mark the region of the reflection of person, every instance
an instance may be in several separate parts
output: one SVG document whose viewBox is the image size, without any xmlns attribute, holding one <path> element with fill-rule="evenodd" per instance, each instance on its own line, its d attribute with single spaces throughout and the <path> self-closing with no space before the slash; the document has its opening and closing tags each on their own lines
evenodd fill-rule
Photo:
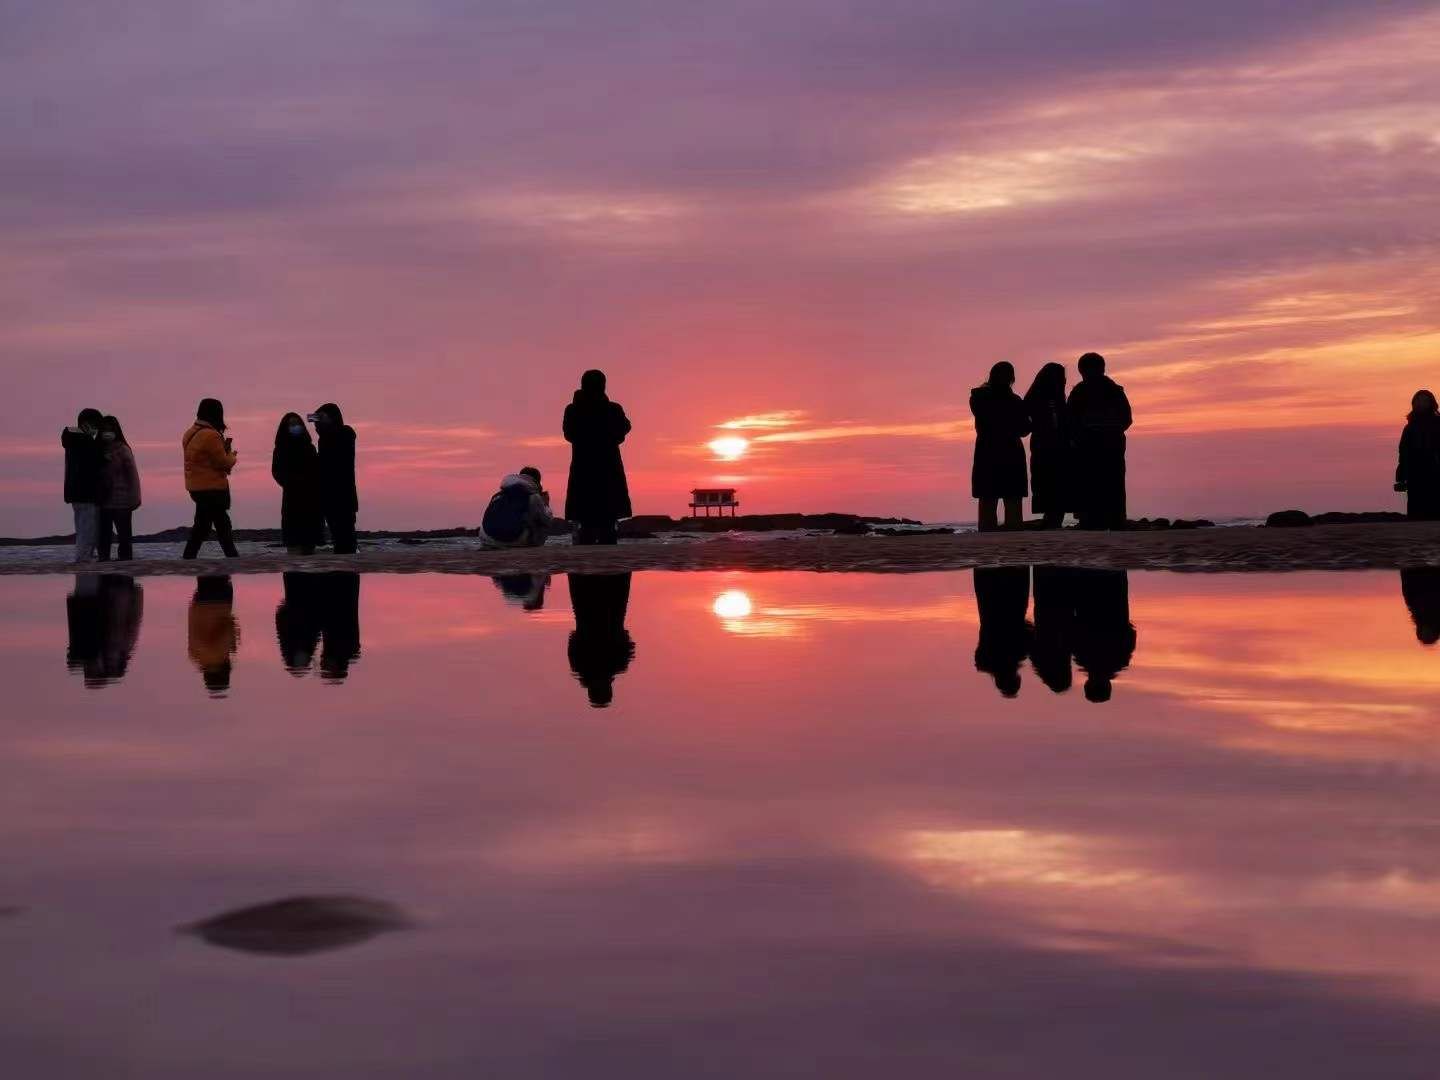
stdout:
<svg viewBox="0 0 1440 1080">
<path fill-rule="evenodd" d="M 979 621 L 979 632 L 974 658 L 976 669 L 991 676 L 1002 695 L 1012 698 L 1018 695 L 1021 686 L 1020 667 L 1028 652 L 1026 616 L 1029 600 L 1029 568 L 1025 566 L 974 568 L 973 578 Z"/>
<path fill-rule="evenodd" d="M 1067 407 L 1068 421 L 1075 452 L 1076 510 L 1080 526 L 1089 529 L 1123 529 L 1126 525 L 1126 431 L 1132 426 L 1132 410 L 1124 389 L 1105 374 L 1105 358 L 1091 351 L 1077 361 L 1082 381 L 1071 391 Z"/>
<path fill-rule="evenodd" d="M 1032 511 L 1042 515 L 1045 528 L 1059 528 L 1071 506 L 1070 469 L 1072 455 L 1066 408 L 1066 373 L 1063 365 L 1051 362 L 1042 366 L 1024 397 L 1030 428 L 1030 455 Z"/>
<path fill-rule="evenodd" d="M 1400 570 L 1402 595 L 1415 626 L 1417 640 L 1424 645 L 1432 646 L 1440 641 L 1440 567 L 1429 566 Z"/>
<path fill-rule="evenodd" d="M 1123 570 L 1085 568 L 1069 570 L 1075 606 L 1074 649 L 1075 661 L 1087 676 L 1084 689 L 1085 697 L 1092 702 L 1105 702 L 1111 698 L 1113 679 L 1131 663 L 1137 644 L 1137 633 L 1130 619 L 1128 592 L 1128 573 Z"/>
<path fill-rule="evenodd" d="M 67 668 L 81 671 L 86 687 L 100 687 L 123 678 L 138 640 L 143 614 L 143 590 L 128 574 L 76 575 L 74 590 L 66 600 L 69 641 L 67 652 Z"/>
<path fill-rule="evenodd" d="M 517 603 L 526 611 L 539 611 L 543 609 L 546 591 L 550 583 L 550 574 L 515 574 L 511 575 L 492 576 L 492 580 L 507 601 Z"/>
<path fill-rule="evenodd" d="M 64 450 L 64 501 L 72 506 L 76 536 L 75 561 L 81 563 L 90 561 L 95 557 L 98 537 L 99 493 L 102 465 L 101 451 L 96 437 L 103 414 L 95 408 L 85 408 L 79 412 L 76 425 L 62 430 L 61 443 Z"/>
<path fill-rule="evenodd" d="M 635 655 L 635 645 L 625 625 L 632 574 L 627 572 L 619 574 L 568 574 L 569 591 L 575 620 L 575 629 L 569 637 L 568 655 L 572 672 L 586 689 L 592 706 L 602 708 L 612 704 L 614 678 L 627 670 Z"/>
<path fill-rule="evenodd" d="M 272 477 L 282 490 L 281 521 L 282 541 L 290 554 L 311 555 L 320 542 L 322 529 L 318 456 L 309 432 L 300 416 L 292 411 L 282 417 L 277 428 L 272 455 Z"/>
<path fill-rule="evenodd" d="M 1045 685 L 1055 693 L 1065 693 L 1073 684 L 1071 657 L 1074 618 L 1073 571 L 1066 567 L 1038 565 L 1033 567 L 1033 633 L 1030 646 L 1031 666 Z"/>
<path fill-rule="evenodd" d="M 356 481 L 356 434 L 353 427 L 345 424 L 339 405 L 326 402 L 311 415 L 318 435 L 318 461 L 321 509 L 330 533 L 334 554 L 353 554 L 357 551 L 356 522 L 358 511 L 358 493 Z"/>
<path fill-rule="evenodd" d="M 1432 391 L 1421 389 L 1412 396 L 1412 407 L 1400 440 L 1394 490 L 1408 493 L 1407 516 L 1416 520 L 1440 520 L 1440 408 Z"/>
<path fill-rule="evenodd" d="M 303 676 L 311 670 L 319 648 L 319 673 L 326 681 L 341 682 L 349 675 L 349 664 L 359 658 L 361 652 L 359 614 L 360 574 L 344 571 L 313 573 L 291 571 L 283 575 L 284 596 L 275 613 L 276 633 L 282 662 L 292 675 Z"/>
<path fill-rule="evenodd" d="M 1014 391 L 1015 371 L 1009 362 L 999 362 L 992 366 L 986 383 L 971 390 L 969 405 L 975 421 L 976 436 L 972 469 L 972 496 L 979 500 L 978 527 L 982 532 L 998 528 L 997 508 L 1000 501 L 1005 505 L 1005 528 L 1020 528 L 1023 523 L 1023 500 L 1027 493 L 1027 471 L 1023 438 L 1031 429 L 1025 403 Z"/>
<path fill-rule="evenodd" d="M 617 542 L 617 521 L 632 516 L 632 508 L 620 446 L 631 431 L 631 424 L 622 407 L 606 395 L 606 375 L 596 369 L 583 373 L 580 386 L 564 413 L 563 435 L 572 447 L 572 457 L 567 486 L 565 516 L 578 527 L 573 539 L 575 544 L 613 544 Z"/>
<path fill-rule="evenodd" d="M 239 557 L 233 539 L 229 511 L 231 504 L 229 477 L 238 460 L 231 439 L 225 436 L 226 427 L 222 402 L 208 397 L 198 404 L 196 420 L 182 437 L 185 486 L 195 505 L 194 519 L 182 557 L 194 560 L 213 527 L 224 555 L 231 558 Z"/>
<path fill-rule="evenodd" d="M 213 697 L 223 696 L 229 690 L 233 656 L 238 652 L 239 628 L 233 609 L 233 586 L 229 575 L 198 576 L 188 615 L 188 655 L 201 672 L 204 684 Z"/>
<path fill-rule="evenodd" d="M 504 548 L 542 546 L 548 538 L 553 517 L 549 493 L 543 489 L 541 472 L 533 466 L 527 466 L 503 478 L 498 491 L 491 497 L 484 513 L 480 530 L 481 542 L 487 546 Z"/>
<path fill-rule="evenodd" d="M 101 420 L 98 437 L 102 455 L 97 548 L 100 561 L 109 561 L 113 537 L 117 545 L 116 556 L 121 562 L 133 559 L 133 513 L 141 504 L 140 477 L 133 452 L 116 417 L 106 416 Z"/>
</svg>

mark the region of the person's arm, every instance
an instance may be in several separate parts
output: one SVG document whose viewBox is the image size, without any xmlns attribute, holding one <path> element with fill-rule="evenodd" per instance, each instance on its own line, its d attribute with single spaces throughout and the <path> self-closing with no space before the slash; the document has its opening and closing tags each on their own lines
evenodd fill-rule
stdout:
<svg viewBox="0 0 1440 1080">
<path fill-rule="evenodd" d="M 238 455 L 225 447 L 223 435 L 214 430 L 203 433 L 201 437 L 205 437 L 207 452 L 213 465 L 221 471 L 227 474 L 232 471 L 238 459 Z"/>
<path fill-rule="evenodd" d="M 272 452 L 272 460 L 271 471 L 272 479 L 283 489 L 286 484 L 285 471 L 282 466 L 282 455 L 279 447 L 277 445 Z"/>
<path fill-rule="evenodd" d="M 617 402 L 614 406 L 615 419 L 616 419 L 614 435 L 617 443 L 623 443 L 632 429 L 632 425 L 621 406 Z"/>
<path fill-rule="evenodd" d="M 574 420 L 574 409 L 572 405 L 565 408 L 563 419 L 563 434 L 566 441 L 575 444 L 578 433 L 577 426 Z"/>
<path fill-rule="evenodd" d="M 1022 438 L 1031 433 L 1033 426 L 1029 410 L 1023 400 L 1017 397 L 1014 408 L 1017 426 L 1017 436 Z"/>
<path fill-rule="evenodd" d="M 1398 452 L 1398 458 L 1395 476 L 1395 490 L 1404 491 L 1408 486 L 1408 478 L 1411 454 L 1410 439 L 1410 428 L 1408 424 L 1402 431 Z"/>
<path fill-rule="evenodd" d="M 544 529 L 547 533 L 554 516 L 552 510 L 542 495 L 537 493 L 531 495 L 529 503 L 529 516 L 532 526 L 538 529 Z"/>
<path fill-rule="evenodd" d="M 1122 388 L 1118 388 L 1121 407 L 1121 431 L 1127 431 L 1133 425 L 1133 415 L 1131 406 L 1127 396 Z"/>
<path fill-rule="evenodd" d="M 141 505 L 141 482 L 135 457 L 130 447 L 126 446 L 122 448 L 122 460 L 128 484 L 132 492 L 133 505 L 130 509 L 138 509 Z"/>
</svg>

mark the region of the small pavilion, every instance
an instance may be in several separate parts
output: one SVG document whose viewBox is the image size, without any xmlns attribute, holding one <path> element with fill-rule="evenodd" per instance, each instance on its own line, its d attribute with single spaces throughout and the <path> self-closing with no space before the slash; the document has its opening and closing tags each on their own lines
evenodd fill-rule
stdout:
<svg viewBox="0 0 1440 1080">
<path fill-rule="evenodd" d="M 704 516 L 709 517 L 713 508 L 721 517 L 725 516 L 725 510 L 729 508 L 731 517 L 736 516 L 739 505 L 735 488 L 700 488 L 692 490 L 692 500 L 689 506 L 694 517 Z"/>
</svg>

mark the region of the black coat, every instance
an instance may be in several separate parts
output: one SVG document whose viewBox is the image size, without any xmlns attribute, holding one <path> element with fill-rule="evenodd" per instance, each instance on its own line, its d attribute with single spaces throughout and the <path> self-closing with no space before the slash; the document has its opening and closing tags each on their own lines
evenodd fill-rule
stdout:
<svg viewBox="0 0 1440 1080">
<path fill-rule="evenodd" d="M 979 499 L 1024 498 L 1027 494 L 1027 473 L 1023 437 L 1031 431 L 1029 418 L 1024 401 L 1009 388 L 986 384 L 971 390 L 970 409 L 975 419 L 976 439 L 972 472 L 972 496 Z"/>
<path fill-rule="evenodd" d="M 1408 494 L 1408 516 L 1426 521 L 1440 519 L 1440 417 L 1429 415 L 1410 419 L 1403 430 L 1399 445 L 1396 484 L 1405 484 Z"/>
<path fill-rule="evenodd" d="M 309 439 L 285 435 L 276 444 L 272 453 L 272 477 L 282 490 L 281 523 L 282 539 L 286 546 L 317 546 L 323 540 L 318 453 Z"/>
<path fill-rule="evenodd" d="M 1041 395 L 1026 398 L 1025 402 L 1030 424 L 1030 464 L 1033 512 L 1041 514 L 1069 512 L 1073 508 L 1072 479 L 1072 448 L 1065 400 L 1062 393 L 1052 397 Z"/>
<path fill-rule="evenodd" d="M 321 505 L 328 513 L 358 514 L 358 495 L 356 483 L 356 432 L 348 424 L 319 429 L 318 461 Z"/>
<path fill-rule="evenodd" d="M 1131 407 L 1123 388 L 1108 377 L 1103 375 L 1081 381 L 1071 392 L 1067 406 L 1067 420 L 1074 451 L 1075 510 L 1084 526 L 1122 527 L 1126 518 L 1125 463 L 1126 433 L 1133 421 Z"/>
<path fill-rule="evenodd" d="M 67 429 L 62 429 L 61 442 L 65 455 L 64 501 L 68 503 L 98 503 L 101 495 L 100 485 L 103 466 L 102 450 L 97 440 L 84 432 Z"/>
<path fill-rule="evenodd" d="M 633 513 L 620 447 L 631 430 L 631 424 L 620 405 L 612 401 L 605 394 L 591 395 L 577 391 L 573 401 L 565 410 L 563 424 L 564 437 L 573 447 L 566 494 L 565 517 L 572 522 L 583 524 L 611 525 Z"/>
</svg>

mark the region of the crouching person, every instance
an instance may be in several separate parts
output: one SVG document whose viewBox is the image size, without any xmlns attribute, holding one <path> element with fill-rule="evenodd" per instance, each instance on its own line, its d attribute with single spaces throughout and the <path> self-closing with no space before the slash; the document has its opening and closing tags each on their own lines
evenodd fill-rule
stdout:
<svg viewBox="0 0 1440 1080">
<path fill-rule="evenodd" d="M 540 470 L 533 467 L 526 467 L 502 480 L 499 490 L 489 501 L 482 520 L 480 538 L 486 546 L 506 548 L 540 546 L 546 542 L 553 518 L 548 492 L 543 490 Z"/>
</svg>

